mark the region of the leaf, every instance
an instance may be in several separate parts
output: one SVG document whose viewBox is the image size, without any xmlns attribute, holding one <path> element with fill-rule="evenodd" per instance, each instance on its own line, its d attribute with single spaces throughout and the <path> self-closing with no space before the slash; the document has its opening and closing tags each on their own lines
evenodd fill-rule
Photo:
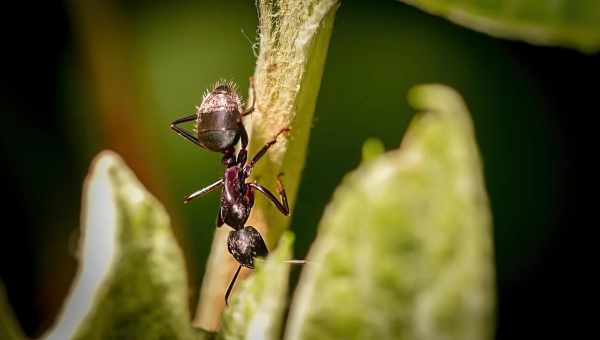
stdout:
<svg viewBox="0 0 600 340">
<path fill-rule="evenodd" d="M 21 340 L 26 338 L 20 326 L 13 313 L 8 300 L 3 283 L 0 280 L 0 339 L 9 340 Z"/>
<path fill-rule="evenodd" d="M 440 84 L 415 87 L 409 94 L 410 104 L 423 111 L 412 123 L 400 149 L 365 163 L 343 180 L 323 216 L 317 237 L 308 256 L 309 264 L 303 272 L 293 300 L 285 338 L 290 340 L 303 339 L 490 339 L 493 333 L 494 277 L 491 237 L 491 220 L 479 156 L 469 115 L 460 96 L 451 89 Z"/>
<path fill-rule="evenodd" d="M 293 240 L 292 232 L 286 232 L 280 240 L 277 249 L 269 255 L 266 261 L 257 263 L 256 273 L 240 284 L 237 293 L 234 289 L 231 301 L 231 305 L 223 312 L 222 329 L 217 339 L 259 339 L 266 340 L 279 338 L 280 331 L 287 293 L 289 270 L 290 265 L 283 262 L 290 259 Z"/>
<path fill-rule="evenodd" d="M 385 147 L 383 143 L 380 139 L 374 138 L 369 138 L 363 143 L 362 150 L 362 158 L 363 162 L 367 162 L 376 158 L 385 152 Z"/>
<path fill-rule="evenodd" d="M 486 1 L 482 0 L 472 1 L 461 0 L 457 1 L 431 0 L 400 0 L 433 14 L 442 16 L 458 24 L 498 37 L 522 40 L 535 44 L 563 46 L 577 49 L 590 53 L 597 51 L 600 47 L 600 3 L 596 0 L 559 0 L 551 1 L 529 0 L 512 1 L 504 0 Z"/>
<path fill-rule="evenodd" d="M 336 11 L 339 4 L 339 0 L 259 0 L 257 4 L 259 11 L 259 54 L 254 75 L 256 94 L 255 111 L 245 121 L 246 126 L 251 126 L 249 152 L 250 158 L 283 128 L 291 127 L 292 131 L 288 136 L 281 136 L 276 143 L 257 164 L 250 179 L 258 181 L 263 185 L 274 190 L 276 176 L 282 171 L 285 175 L 283 180 L 292 213 L 304 164 L 313 116 Z M 224 292 L 237 264 L 226 251 L 225 241 L 228 231 L 224 228 L 216 232 L 202 287 L 194 325 L 205 329 L 218 330 L 221 311 L 224 307 L 223 298 Z M 247 224 L 255 227 L 264 237 L 268 245 L 275 244 L 289 224 L 290 218 L 282 215 L 268 200 L 258 197 Z"/>
<path fill-rule="evenodd" d="M 83 202 L 82 235 L 80 246 L 80 268 L 65 304 L 56 324 L 44 338 L 49 339 L 204 339 L 206 334 L 191 329 L 187 298 L 187 281 L 183 257 L 170 228 L 169 218 L 163 207 L 138 181 L 119 156 L 112 152 L 104 151 L 94 161 L 85 183 Z"/>
</svg>

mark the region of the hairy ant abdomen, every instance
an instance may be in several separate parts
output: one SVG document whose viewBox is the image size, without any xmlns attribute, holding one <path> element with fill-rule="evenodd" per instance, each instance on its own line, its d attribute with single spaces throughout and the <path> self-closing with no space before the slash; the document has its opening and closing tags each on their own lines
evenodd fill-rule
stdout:
<svg viewBox="0 0 600 340">
<path fill-rule="evenodd" d="M 240 96 L 239 96 L 233 83 L 218 83 L 213 90 L 206 94 L 203 99 L 201 105 L 196 107 L 196 113 L 176 120 L 170 126 L 175 132 L 196 145 L 211 151 L 223 153 L 225 155 L 224 162 L 227 165 L 235 163 L 235 159 L 231 159 L 234 152 L 234 147 L 241 139 L 241 148 L 246 149 L 248 141 L 248 136 L 242 121 L 242 117 L 252 112 L 254 108 L 254 101 L 249 108 L 244 110 Z M 195 124 L 195 131 L 192 132 L 178 125 L 183 123 L 192 122 L 193 120 Z M 254 91 L 253 83 L 251 84 L 252 91 Z"/>
</svg>

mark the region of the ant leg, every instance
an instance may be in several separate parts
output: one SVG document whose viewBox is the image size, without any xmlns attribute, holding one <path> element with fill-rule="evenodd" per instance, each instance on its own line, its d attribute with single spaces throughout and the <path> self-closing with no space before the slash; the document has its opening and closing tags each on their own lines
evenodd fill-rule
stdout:
<svg viewBox="0 0 600 340">
<path fill-rule="evenodd" d="M 254 111 L 256 100 L 255 84 L 253 75 L 250 78 L 250 86 L 252 94 L 252 103 L 250 107 L 245 109 L 241 114 L 242 117 L 252 113 Z"/>
<path fill-rule="evenodd" d="M 203 148 L 207 149 L 207 147 L 202 144 L 193 134 L 183 128 L 182 128 L 176 125 L 183 123 L 193 121 L 197 118 L 197 114 L 194 114 L 178 119 L 171 123 L 170 127 L 173 130 L 179 135 L 191 142 Z"/>
<path fill-rule="evenodd" d="M 214 183 L 193 193 L 184 198 L 184 203 L 188 203 L 192 200 L 202 196 L 206 194 L 215 190 L 223 185 L 223 179 L 220 179 Z"/>
<path fill-rule="evenodd" d="M 222 215 L 222 207 L 220 207 L 218 213 L 216 221 L 216 225 L 217 227 L 221 227 L 224 223 L 224 221 Z"/>
<path fill-rule="evenodd" d="M 248 135 L 244 125 L 240 122 L 239 124 L 240 134 L 241 145 L 241 149 L 246 149 L 248 145 Z"/>
<path fill-rule="evenodd" d="M 287 216 L 289 215 L 289 207 L 287 197 L 285 190 L 281 181 L 281 173 L 277 178 L 278 191 L 280 198 L 282 202 L 279 202 L 275 196 L 268 189 L 257 183 L 249 183 L 248 185 L 264 194 L 267 198 L 273 202 L 273 203 L 278 209 L 282 213 Z"/>
<path fill-rule="evenodd" d="M 289 132 L 291 128 L 283 128 L 277 133 L 273 139 L 265 144 L 257 153 L 248 164 L 245 165 L 243 171 L 247 178 L 250 174 L 252 169 L 255 165 L 260 159 L 266 153 L 270 147 L 276 143 L 279 135 L 285 132 Z"/>
<path fill-rule="evenodd" d="M 248 136 L 247 132 L 243 124 L 240 122 L 238 126 L 240 131 L 241 145 L 241 147 L 238 153 L 236 164 L 241 166 L 245 164 L 247 159 L 247 154 Z"/>
<path fill-rule="evenodd" d="M 236 281 L 240 271 L 242 267 L 242 265 L 239 265 L 237 270 L 236 270 L 235 274 L 228 287 L 225 296 L 225 302 L 227 306 L 228 304 L 228 298 L 231 292 L 235 282 Z"/>
</svg>

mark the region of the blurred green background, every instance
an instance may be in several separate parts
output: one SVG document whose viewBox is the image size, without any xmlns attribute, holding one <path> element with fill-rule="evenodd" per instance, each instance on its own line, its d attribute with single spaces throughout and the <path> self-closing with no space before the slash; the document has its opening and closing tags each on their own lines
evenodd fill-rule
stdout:
<svg viewBox="0 0 600 340">
<path fill-rule="evenodd" d="M 187 260 L 191 303 L 194 307 L 213 233 L 218 202 L 217 195 L 184 206 L 182 197 L 222 176 L 221 156 L 200 150 L 169 131 L 170 121 L 193 112 L 205 89 L 221 78 L 237 81 L 245 97 L 255 61 L 252 45 L 256 36 L 256 12 L 253 2 L 236 0 L 224 2 L 77 1 L 39 5 L 34 14 L 26 6 L 4 14 L 19 22 L 27 22 L 26 29 L 6 22 L 5 32 L 12 32 L 3 64 L 6 74 L 0 108 L 5 125 L 0 140 L 4 196 L 10 200 L 2 209 L 13 222 L 5 222 L 0 243 L 0 275 L 19 319 L 29 336 L 40 335 L 52 322 L 75 274 L 81 188 L 90 160 L 103 148 L 118 150 L 147 187 L 166 205 Z M 337 16 L 315 116 L 307 161 L 291 225 L 297 236 L 295 258 L 305 257 L 323 210 L 342 177 L 359 164 L 362 144 L 367 137 L 379 137 L 388 149 L 397 148 L 412 114 L 404 99 L 410 86 L 436 81 L 454 87 L 463 95 L 473 115 L 493 211 L 498 290 L 498 339 L 512 339 L 531 334 L 540 335 L 540 327 L 558 317 L 544 305 L 568 276 L 560 252 L 568 241 L 568 226 L 575 221 L 576 196 L 572 184 L 580 140 L 586 136 L 574 115 L 588 110 L 581 78 L 591 77 L 599 58 L 560 48 L 539 47 L 501 40 L 467 30 L 403 4 L 391 1 L 343 1 Z M 553 295 L 554 305 L 563 299 Z"/>
</svg>

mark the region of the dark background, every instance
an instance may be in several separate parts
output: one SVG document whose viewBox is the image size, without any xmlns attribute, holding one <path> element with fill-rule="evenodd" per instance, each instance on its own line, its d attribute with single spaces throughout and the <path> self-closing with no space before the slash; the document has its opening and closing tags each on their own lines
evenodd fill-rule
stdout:
<svg viewBox="0 0 600 340">
<path fill-rule="evenodd" d="M 193 302 L 202 276 L 212 234 L 216 198 L 184 208 L 179 198 L 220 175 L 219 156 L 198 151 L 168 130 L 169 122 L 192 110 L 207 87 L 219 78 L 234 79 L 247 94 L 247 78 L 253 71 L 254 57 L 246 35 L 255 38 L 256 16 L 252 2 L 202 3 L 153 4 L 145 1 L 111 2 L 96 6 L 77 2 L 25 5 L 2 12 L 2 83 L 0 109 L 3 125 L 0 141 L 1 177 L 3 181 L 3 226 L 0 241 L 0 275 L 17 316 L 28 336 L 38 336 L 51 325 L 77 268 L 73 254 L 79 220 L 81 184 L 93 155 L 105 148 L 116 149 L 169 210 L 188 262 Z M 593 119 L 598 112 L 597 89 L 599 57 L 565 49 L 536 46 L 497 39 L 462 28 L 394 1 L 345 1 L 338 12 L 317 107 L 307 162 L 292 223 L 297 236 L 296 258 L 305 256 L 325 205 L 341 178 L 359 163 L 361 145 L 367 137 L 379 137 L 389 149 L 397 147 L 413 113 L 406 104 L 406 91 L 413 85 L 435 81 L 453 86 L 463 95 L 473 115 L 493 211 L 498 290 L 497 339 L 535 338 L 572 331 L 566 321 L 572 312 L 573 286 L 584 274 L 578 250 L 592 225 L 586 221 L 585 192 L 591 192 L 591 161 L 597 153 L 593 148 Z"/>
</svg>

